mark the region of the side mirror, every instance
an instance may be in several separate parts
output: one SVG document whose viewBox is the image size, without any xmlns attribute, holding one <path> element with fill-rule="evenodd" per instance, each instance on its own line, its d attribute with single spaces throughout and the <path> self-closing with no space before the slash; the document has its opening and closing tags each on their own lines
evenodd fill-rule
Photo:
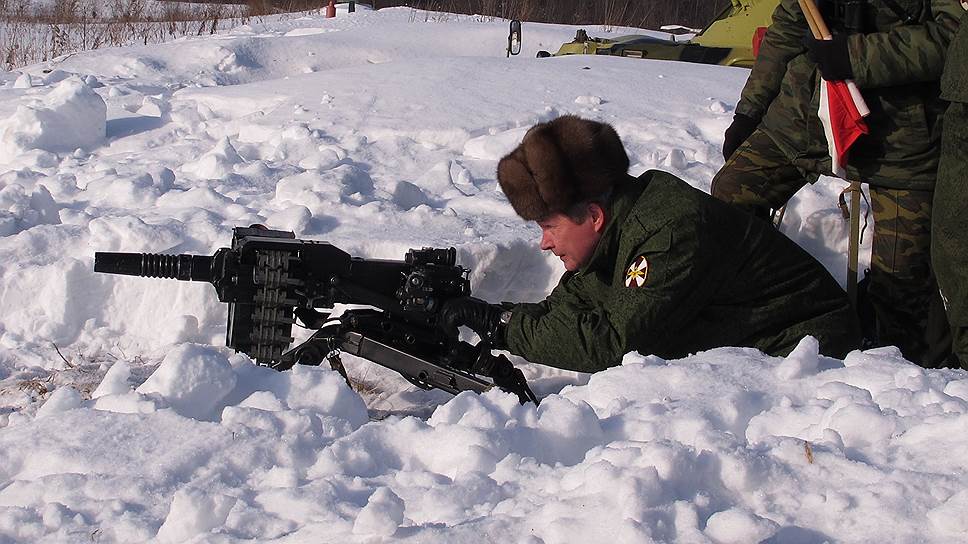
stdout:
<svg viewBox="0 0 968 544">
<path fill-rule="evenodd" d="M 507 56 L 508 58 L 513 55 L 518 55 L 521 50 L 521 20 L 510 20 L 507 50 Z"/>
</svg>

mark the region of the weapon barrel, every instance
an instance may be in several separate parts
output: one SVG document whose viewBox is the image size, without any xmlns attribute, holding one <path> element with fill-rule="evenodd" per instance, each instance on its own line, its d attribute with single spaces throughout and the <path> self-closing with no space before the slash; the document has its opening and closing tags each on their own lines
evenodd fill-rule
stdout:
<svg viewBox="0 0 968 544">
<path fill-rule="evenodd" d="M 180 254 L 176 255 L 133 253 L 96 252 L 94 267 L 95 272 L 148 277 L 175 279 L 185 281 L 206 281 L 211 282 L 213 256 Z"/>
</svg>

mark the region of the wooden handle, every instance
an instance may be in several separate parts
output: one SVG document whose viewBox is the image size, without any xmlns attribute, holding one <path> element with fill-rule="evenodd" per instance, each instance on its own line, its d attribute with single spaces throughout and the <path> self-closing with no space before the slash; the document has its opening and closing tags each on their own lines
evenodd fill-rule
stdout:
<svg viewBox="0 0 968 544">
<path fill-rule="evenodd" d="M 823 18 L 814 0 L 798 0 L 800 7 L 804 14 L 808 24 L 815 39 L 821 40 L 832 40 L 832 35 Z"/>
</svg>

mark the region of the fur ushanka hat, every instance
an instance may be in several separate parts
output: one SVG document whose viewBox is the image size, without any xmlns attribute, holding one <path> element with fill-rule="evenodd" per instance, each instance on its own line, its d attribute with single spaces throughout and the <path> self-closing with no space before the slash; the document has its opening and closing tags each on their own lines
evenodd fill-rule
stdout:
<svg viewBox="0 0 968 544">
<path fill-rule="evenodd" d="M 579 202 L 605 194 L 620 180 L 627 175 L 629 159 L 616 132 L 609 124 L 564 115 L 550 122 L 537 124 L 527 132 L 521 144 L 499 162 L 497 172 L 499 184 L 517 214 L 527 221 L 538 221 L 552 214 L 564 212 Z"/>
</svg>

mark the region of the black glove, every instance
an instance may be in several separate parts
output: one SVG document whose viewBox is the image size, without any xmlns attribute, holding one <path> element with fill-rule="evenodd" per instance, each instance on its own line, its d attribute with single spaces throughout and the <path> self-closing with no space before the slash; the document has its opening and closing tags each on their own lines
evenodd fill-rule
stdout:
<svg viewBox="0 0 968 544">
<path fill-rule="evenodd" d="M 834 34 L 832 40 L 817 40 L 810 34 L 806 34 L 803 43 L 807 50 L 808 57 L 817 64 L 823 78 L 828 81 L 839 81 L 853 78 L 847 39 L 847 34 Z"/>
<path fill-rule="evenodd" d="M 502 323 L 502 315 L 505 311 L 501 306 L 488 303 L 482 300 L 471 297 L 462 297 L 449 300 L 444 304 L 439 314 L 438 327 L 448 334 L 455 333 L 460 326 L 467 326 L 481 336 L 482 340 L 489 342 L 495 349 L 502 349 L 505 345 L 505 334 L 506 323 Z"/>
<path fill-rule="evenodd" d="M 731 124 L 724 133 L 723 157 L 727 161 L 743 142 L 755 131 L 759 124 L 759 120 L 755 119 L 743 114 L 736 113 Z"/>
</svg>

